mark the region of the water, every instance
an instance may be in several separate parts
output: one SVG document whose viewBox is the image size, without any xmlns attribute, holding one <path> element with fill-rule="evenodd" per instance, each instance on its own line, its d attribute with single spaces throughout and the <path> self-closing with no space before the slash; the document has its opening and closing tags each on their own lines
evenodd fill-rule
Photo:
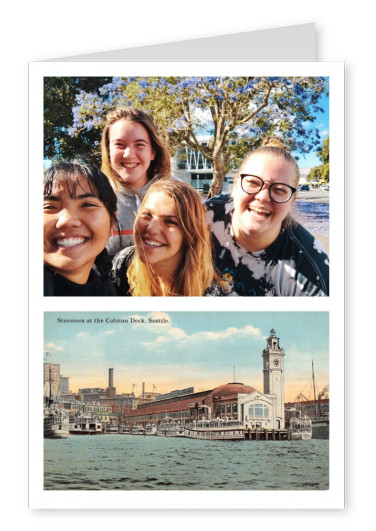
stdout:
<svg viewBox="0 0 376 531">
<path fill-rule="evenodd" d="M 329 250 L 329 203 L 317 203 L 298 199 L 294 204 L 292 212 L 295 219 L 300 223 L 321 242 L 325 249 Z"/>
<path fill-rule="evenodd" d="M 175 437 L 154 437 L 123 435 L 100 435 L 96 436 L 73 436 L 64 440 L 44 439 L 45 464 L 44 473 L 44 489 L 49 490 L 244 490 L 325 490 L 329 488 L 329 440 L 293 441 L 206 441 Z"/>
</svg>

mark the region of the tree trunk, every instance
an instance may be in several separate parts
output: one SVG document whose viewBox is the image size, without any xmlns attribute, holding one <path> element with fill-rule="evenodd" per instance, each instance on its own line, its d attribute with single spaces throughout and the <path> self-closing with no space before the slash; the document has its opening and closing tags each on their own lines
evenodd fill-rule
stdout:
<svg viewBox="0 0 376 531">
<path fill-rule="evenodd" d="M 228 163 L 227 158 L 225 153 L 219 153 L 213 160 L 212 164 L 213 172 L 213 178 L 211 187 L 207 196 L 208 199 L 221 193 L 224 181 L 228 168 Z"/>
</svg>

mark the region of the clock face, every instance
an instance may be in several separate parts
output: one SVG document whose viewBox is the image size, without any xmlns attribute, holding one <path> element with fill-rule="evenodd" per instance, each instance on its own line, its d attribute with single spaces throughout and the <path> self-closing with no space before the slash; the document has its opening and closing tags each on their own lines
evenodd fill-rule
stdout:
<svg viewBox="0 0 376 531">
<path fill-rule="evenodd" d="M 276 358 L 273 362 L 274 366 L 277 366 L 275 367 L 279 366 L 279 360 L 277 359 Z"/>
</svg>

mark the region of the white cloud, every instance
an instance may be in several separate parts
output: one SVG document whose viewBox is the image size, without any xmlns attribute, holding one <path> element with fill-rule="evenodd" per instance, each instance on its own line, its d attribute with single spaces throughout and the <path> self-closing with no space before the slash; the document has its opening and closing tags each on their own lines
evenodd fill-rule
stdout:
<svg viewBox="0 0 376 531">
<path fill-rule="evenodd" d="M 57 351 L 63 351 L 64 349 L 63 347 L 55 345 L 54 343 L 50 342 L 46 344 L 45 348 L 50 350 L 53 349 Z"/>
<path fill-rule="evenodd" d="M 155 341 L 155 343 L 164 343 L 178 340 L 178 341 L 182 340 L 195 342 L 211 341 L 215 341 L 227 339 L 234 337 L 260 336 L 261 334 L 260 330 L 247 324 L 244 328 L 238 329 L 234 327 L 230 327 L 222 331 L 214 332 L 200 332 L 193 334 L 190 336 L 186 334 L 186 332 L 178 328 L 172 328 L 166 332 L 166 335 L 158 337 Z"/>
</svg>

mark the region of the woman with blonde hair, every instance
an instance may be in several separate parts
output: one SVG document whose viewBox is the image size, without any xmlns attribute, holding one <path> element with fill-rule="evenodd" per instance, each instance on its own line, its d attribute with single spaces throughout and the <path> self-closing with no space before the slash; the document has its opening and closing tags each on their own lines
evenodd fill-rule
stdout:
<svg viewBox="0 0 376 531">
<path fill-rule="evenodd" d="M 275 137 L 267 137 L 261 147 L 249 153 L 243 162 L 235 179 L 232 195 L 221 195 L 207 201 L 215 253 L 215 264 L 220 274 L 232 284 L 231 295 L 262 296 L 327 296 L 329 292 L 329 258 L 319 242 L 305 229 L 291 217 L 291 212 L 296 196 L 300 174 L 296 161 L 282 141 Z"/>
<path fill-rule="evenodd" d="M 213 268 L 210 232 L 206 222 L 204 205 L 198 192 L 188 184 L 178 181 L 162 180 L 152 185 L 146 193 L 134 224 L 135 246 L 124 249 L 117 254 L 113 261 L 112 279 L 120 295 L 145 296 L 185 296 L 222 295 L 219 278 Z"/>
<path fill-rule="evenodd" d="M 120 232 L 115 231 L 110 238 L 107 246 L 110 256 L 114 256 L 118 251 L 125 247 L 133 244 L 133 226 L 136 215 L 142 200 L 148 188 L 156 181 L 170 178 L 170 155 L 166 145 L 160 136 L 152 119 L 145 111 L 132 107 L 117 108 L 107 115 L 106 122 L 102 135 L 101 147 L 102 163 L 101 170 L 109 179 L 117 196 L 118 219 L 121 227 Z"/>
</svg>

